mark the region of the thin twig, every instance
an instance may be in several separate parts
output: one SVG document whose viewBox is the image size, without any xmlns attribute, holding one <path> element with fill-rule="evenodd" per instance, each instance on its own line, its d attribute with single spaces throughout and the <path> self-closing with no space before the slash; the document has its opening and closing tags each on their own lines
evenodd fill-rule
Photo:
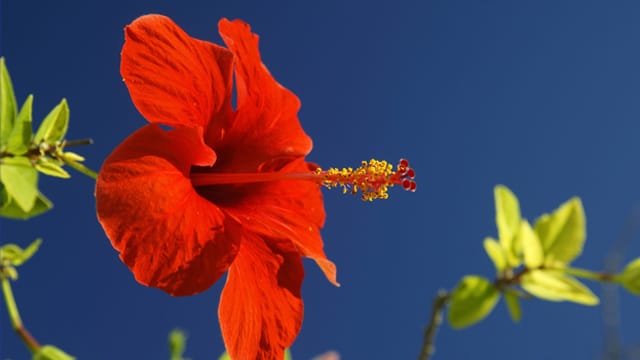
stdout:
<svg viewBox="0 0 640 360">
<path fill-rule="evenodd" d="M 433 301 L 430 321 L 424 332 L 424 338 L 419 360 L 427 360 L 435 353 L 435 337 L 438 329 L 442 322 L 442 313 L 450 298 L 450 293 L 444 290 L 439 290 Z"/>
<path fill-rule="evenodd" d="M 2 290 L 11 322 L 14 330 L 29 350 L 30 352 L 35 353 L 40 348 L 40 344 L 36 340 L 23 325 L 11 288 L 9 280 L 5 275 L 0 274 L 0 280 L 2 284 Z"/>
</svg>

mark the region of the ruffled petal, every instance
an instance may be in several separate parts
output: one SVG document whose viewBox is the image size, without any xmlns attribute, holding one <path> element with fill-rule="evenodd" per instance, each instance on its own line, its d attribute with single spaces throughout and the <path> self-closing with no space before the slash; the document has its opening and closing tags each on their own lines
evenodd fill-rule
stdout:
<svg viewBox="0 0 640 360">
<path fill-rule="evenodd" d="M 213 118 L 226 118 L 231 111 L 232 67 L 232 54 L 226 49 L 211 43 L 192 38 L 167 17 L 159 15 L 147 15 L 139 18 L 125 28 L 125 43 L 122 50 L 121 73 L 136 107 L 149 122 L 169 125 L 206 126 Z"/>
<path fill-rule="evenodd" d="M 300 292 L 304 271 L 300 257 L 296 250 L 284 244 L 267 244 L 260 238 L 244 231 L 245 236 L 241 243 L 241 249 L 230 269 L 221 298 L 219 309 L 219 317 L 222 333 L 227 350 L 233 359 L 283 360 L 284 349 L 292 344 L 300 329 L 303 317 L 303 305 Z"/>
<path fill-rule="evenodd" d="M 235 74 L 237 93 L 237 110 L 232 123 L 227 128 L 224 122 L 212 122 L 207 134 L 208 143 L 222 154 L 220 165 L 228 165 L 235 171 L 253 171 L 260 163 L 276 157 L 300 157 L 309 153 L 312 147 L 312 142 L 301 127 L 297 115 L 301 103 L 293 93 L 277 83 L 261 61 L 258 45 L 258 36 L 251 32 L 249 25 L 239 20 L 231 21 L 223 18 L 219 23 L 220 34 L 235 58 Z M 237 164 L 242 164 L 242 169 L 237 168 Z"/>
<path fill-rule="evenodd" d="M 285 239 L 293 243 L 302 256 L 308 257 L 314 260 L 324 273 L 328 280 L 335 285 L 339 285 L 336 279 L 336 267 L 334 263 L 328 260 L 323 249 L 324 245 L 320 233 L 320 229 L 324 225 L 325 214 L 320 186 L 310 181 L 296 180 L 286 180 L 251 185 L 243 187 L 237 187 L 232 191 L 225 189 L 208 193 L 204 190 L 202 193 L 216 203 L 232 216 L 247 230 L 268 238 Z M 283 172 L 305 172 L 314 171 L 317 166 L 307 163 L 300 158 L 279 168 L 274 162 L 259 169 L 266 172 L 278 171 Z M 231 200 L 225 196 L 232 196 Z"/>
<path fill-rule="evenodd" d="M 219 208 L 197 194 L 188 178 L 191 165 L 211 165 L 215 160 L 215 153 L 203 143 L 201 128 L 180 128 L 166 132 L 156 125 L 148 125 L 131 135 L 107 158 L 99 174 L 96 185 L 96 198 L 98 218 L 113 246 L 120 253 L 120 257 L 141 284 L 159 288 L 172 295 L 191 295 L 206 290 L 227 270 L 238 251 L 240 238 L 238 224 L 223 213 Z"/>
</svg>

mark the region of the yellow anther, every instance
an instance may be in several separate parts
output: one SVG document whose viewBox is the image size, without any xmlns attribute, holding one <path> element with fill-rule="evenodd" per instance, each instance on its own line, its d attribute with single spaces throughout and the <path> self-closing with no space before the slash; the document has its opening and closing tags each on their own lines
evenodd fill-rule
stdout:
<svg viewBox="0 0 640 360">
<path fill-rule="evenodd" d="M 369 161 L 362 161 L 361 166 L 355 169 L 351 168 L 331 168 L 325 171 L 320 168 L 316 169 L 316 174 L 322 177 L 321 184 L 329 189 L 338 187 L 342 187 L 344 193 L 350 192 L 352 194 L 361 193 L 362 200 L 367 201 L 372 201 L 376 199 L 386 199 L 389 197 L 388 188 L 392 187 L 397 184 L 402 184 L 407 168 L 399 165 L 396 171 L 393 170 L 393 166 L 386 161 L 381 161 L 373 159 Z"/>
</svg>

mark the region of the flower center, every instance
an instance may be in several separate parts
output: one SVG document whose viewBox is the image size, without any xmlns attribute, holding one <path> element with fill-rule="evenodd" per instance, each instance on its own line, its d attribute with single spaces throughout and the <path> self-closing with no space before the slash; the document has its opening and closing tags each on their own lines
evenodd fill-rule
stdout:
<svg viewBox="0 0 640 360">
<path fill-rule="evenodd" d="M 343 193 L 360 194 L 363 201 L 372 201 L 376 199 L 385 199 L 389 198 L 388 189 L 396 185 L 401 185 L 406 191 L 416 191 L 415 172 L 410 166 L 407 160 L 401 159 L 394 170 L 392 165 L 385 161 L 372 159 L 368 161 L 362 161 L 361 166 L 355 169 L 351 168 L 332 168 L 325 170 L 319 168 L 314 171 L 306 172 L 275 172 L 253 173 L 192 173 L 190 177 L 194 187 L 227 184 L 240 184 L 287 180 L 312 181 L 329 189 L 342 187 Z"/>
</svg>

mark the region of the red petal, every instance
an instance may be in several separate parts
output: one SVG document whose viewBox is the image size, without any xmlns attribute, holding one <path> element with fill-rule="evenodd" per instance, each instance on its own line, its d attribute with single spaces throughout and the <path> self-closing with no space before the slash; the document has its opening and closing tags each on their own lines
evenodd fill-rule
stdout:
<svg viewBox="0 0 640 360">
<path fill-rule="evenodd" d="M 225 211 L 233 216 L 242 224 L 243 228 L 269 238 L 286 239 L 294 243 L 302 255 L 313 259 L 321 269 L 329 281 L 339 287 L 336 277 L 336 267 L 334 263 L 327 259 L 323 249 L 324 245 L 320 233 L 320 228 L 324 225 L 325 215 L 321 191 L 318 185 L 309 181 L 277 181 L 266 183 L 261 186 L 254 186 L 243 196 L 237 196 L 235 201 L 229 206 L 221 205 Z M 313 171 L 315 166 L 307 163 L 302 159 L 298 159 L 281 169 L 274 169 L 262 168 L 263 171 L 303 172 Z"/>
<path fill-rule="evenodd" d="M 206 290 L 228 269 L 239 248 L 239 229 L 237 223 L 225 216 L 218 207 L 198 195 L 192 186 L 189 177 L 189 170 L 192 164 L 209 165 L 215 161 L 215 153 L 202 142 L 202 130 L 198 128 L 180 128 L 165 133 L 158 125 L 148 125 L 131 135 L 107 158 L 99 174 L 96 185 L 96 197 L 98 218 L 114 248 L 120 252 L 120 258 L 131 270 L 140 283 L 161 289 L 172 295 L 190 295 Z"/>
<path fill-rule="evenodd" d="M 219 319 L 226 348 L 232 359 L 282 360 L 284 355 L 284 349 L 292 344 L 300 329 L 303 316 L 303 305 L 300 294 L 304 272 L 300 257 L 293 248 L 286 249 L 281 246 L 269 246 L 260 238 L 245 232 L 248 237 L 243 238 L 240 251 L 230 268 L 226 284 L 222 294 L 219 309 Z"/>
<path fill-rule="evenodd" d="M 234 170 L 253 171 L 258 164 L 276 157 L 299 157 L 308 154 L 312 147 L 312 142 L 302 128 L 297 117 L 297 113 L 300 107 L 300 101 L 294 94 L 276 82 L 261 61 L 258 46 L 258 36 L 251 32 L 249 25 L 239 20 L 231 22 L 223 18 L 219 23 L 220 34 L 235 57 L 235 69 L 237 93 L 237 113 L 232 125 L 224 130 L 222 122 L 212 123 L 208 133 L 208 143 L 218 150 L 225 149 L 222 161 L 226 164 L 242 164 L 246 168 Z"/>
<path fill-rule="evenodd" d="M 171 125 L 197 125 L 205 127 L 213 117 L 230 112 L 232 55 L 228 50 L 214 44 L 192 38 L 187 34 L 170 19 L 159 15 L 147 15 L 139 18 L 125 28 L 125 43 L 122 50 L 121 74 L 130 92 L 133 101 L 137 108 L 149 122 Z"/>
</svg>

